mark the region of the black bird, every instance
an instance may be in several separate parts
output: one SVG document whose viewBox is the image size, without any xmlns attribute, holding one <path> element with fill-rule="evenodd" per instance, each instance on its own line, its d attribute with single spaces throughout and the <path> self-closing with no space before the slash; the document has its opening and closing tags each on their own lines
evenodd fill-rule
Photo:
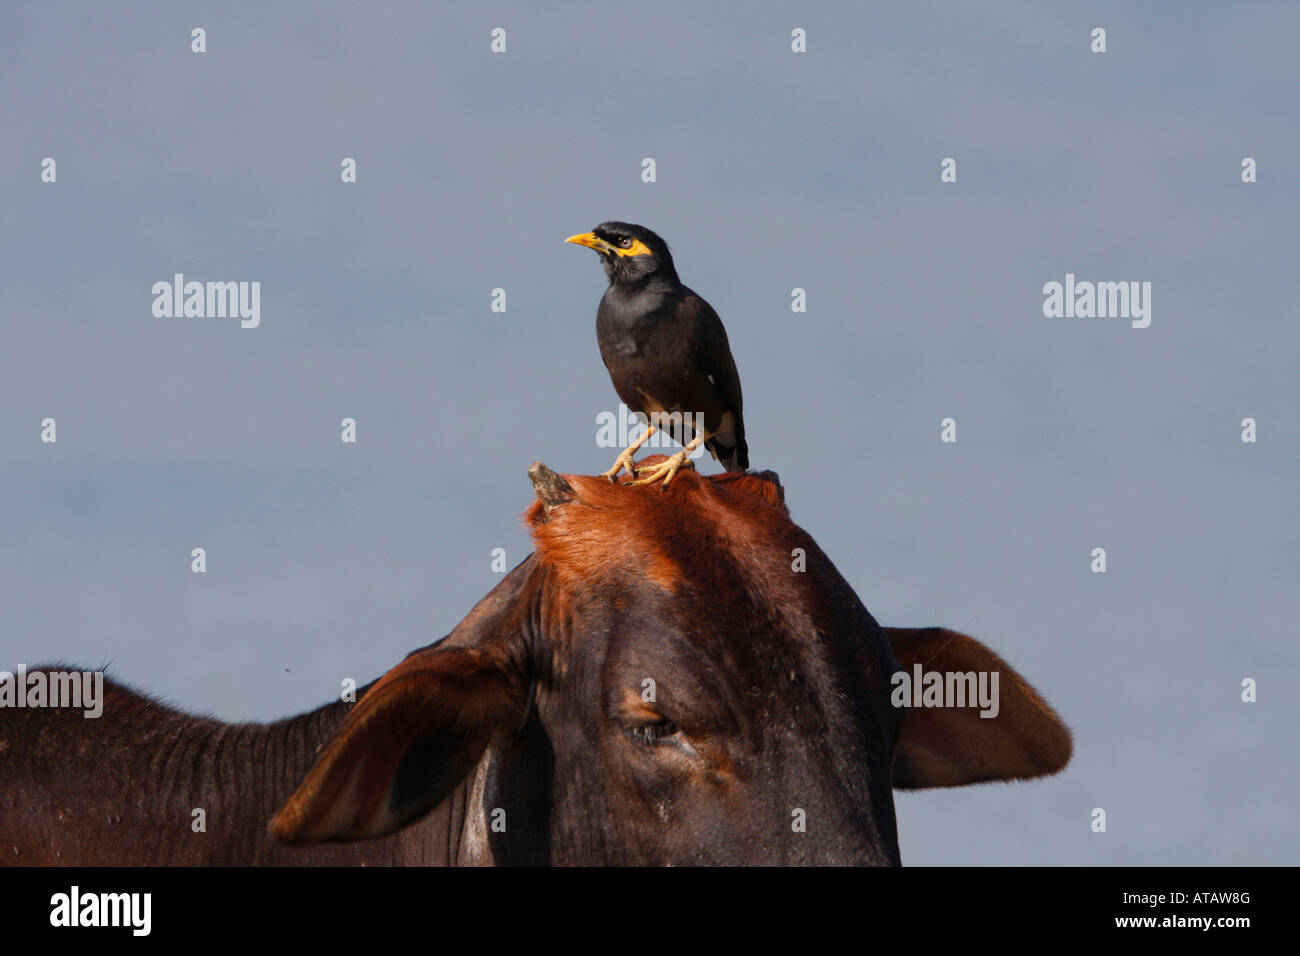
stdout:
<svg viewBox="0 0 1300 956">
<path fill-rule="evenodd" d="M 638 225 L 612 221 L 597 226 L 592 232 L 570 237 L 565 241 L 590 247 L 598 253 L 610 283 L 600 303 L 596 323 L 599 348 L 617 394 L 627 406 L 647 419 L 650 426 L 641 438 L 621 454 L 605 476 L 614 481 L 623 468 L 637 475 L 632 455 L 658 428 L 686 447 L 652 470 L 638 485 L 662 480 L 664 488 L 702 442 L 727 471 L 742 471 L 750 467 L 743 425 L 741 384 L 721 319 L 706 301 L 680 282 L 667 243 L 651 230 Z"/>
</svg>

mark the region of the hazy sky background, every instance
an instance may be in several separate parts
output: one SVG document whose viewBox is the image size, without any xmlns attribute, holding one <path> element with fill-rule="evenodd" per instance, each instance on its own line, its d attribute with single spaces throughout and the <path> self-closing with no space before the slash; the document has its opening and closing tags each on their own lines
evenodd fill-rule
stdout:
<svg viewBox="0 0 1300 956">
<path fill-rule="evenodd" d="M 1074 763 L 1051 781 L 897 795 L 901 850 L 906 864 L 1294 864 L 1300 686 L 1296 274 L 1300 152 L 1300 8 L 1293 4 L 957 4 L 767 3 L 409 4 L 63 4 L 43 1 L 0 6 L 0 280 L 0 669 L 56 659 L 98 667 L 187 709 L 231 719 L 267 719 L 315 707 L 336 695 L 342 676 L 368 680 L 448 631 L 496 581 L 490 551 L 505 547 L 511 567 L 530 550 L 518 516 L 529 502 L 528 463 L 593 474 L 614 458 L 595 443 L 595 415 L 618 406 L 593 335 L 604 278 L 594 254 L 561 241 L 610 217 L 648 224 L 671 243 L 681 276 L 724 317 L 743 382 L 752 464 L 781 475 L 793 518 L 816 538 L 882 624 L 966 629 L 1010 661 L 1059 709 L 1077 737 Z M 261 281 L 261 327 L 245 331 L 235 319 L 155 319 L 151 286 L 178 271 L 192 279 Z M 1042 285 L 1070 273 L 1087 280 L 1152 282 L 1152 322 L 1044 318 Z M 490 29 L 508 30 L 508 53 L 489 53 Z M 342 157 L 357 158 L 359 183 L 340 183 Z M 957 419 L 958 443 L 940 444 L 940 419 Z M 1108 53 L 1088 51 L 1094 26 L 1108 29 Z M 358 420 L 358 444 L 338 440 L 344 416 Z M 1107 548 L 1108 573 L 1090 573 L 1092 548 Z M 1258 680 L 1259 702 L 1240 702 L 1242 677 Z M 207 548 L 208 573 L 190 573 L 193 547 Z M 791 28 L 807 29 L 808 53 L 790 52 Z M 40 443 L 44 417 L 58 420 L 58 444 Z M 958 159 L 958 183 L 938 181 L 946 156 Z M 190 52 L 192 27 L 206 28 L 208 53 Z M 57 184 L 39 181 L 43 157 L 57 159 Z M 1240 182 L 1244 156 L 1258 160 L 1258 183 Z M 791 288 L 807 289 L 807 313 L 790 312 Z M 1258 420 L 1258 444 L 1240 442 L 1245 416 Z M 508 312 L 489 311 L 492 288 L 507 289 Z M 1108 833 L 1090 832 L 1092 808 L 1106 808 Z M 640 182 L 645 156 L 656 158 L 658 182 Z"/>
</svg>

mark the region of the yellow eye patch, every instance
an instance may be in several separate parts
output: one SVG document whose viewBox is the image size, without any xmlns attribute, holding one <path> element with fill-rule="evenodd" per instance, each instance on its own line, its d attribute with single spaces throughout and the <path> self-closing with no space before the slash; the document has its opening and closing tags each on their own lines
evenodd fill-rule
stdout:
<svg viewBox="0 0 1300 956">
<path fill-rule="evenodd" d="M 623 248 L 619 245 L 610 243 L 598 237 L 592 233 L 574 235 L 564 241 L 570 243 L 583 245 L 600 252 L 606 252 L 625 257 L 640 255 L 653 255 L 652 250 L 638 239 L 630 239 L 631 245 L 627 248 Z"/>
<path fill-rule="evenodd" d="M 612 247 L 614 252 L 618 255 L 626 257 L 640 255 L 652 255 L 651 250 L 643 243 L 640 240 L 632 239 L 630 247 L 625 249 L 616 245 Z"/>
</svg>

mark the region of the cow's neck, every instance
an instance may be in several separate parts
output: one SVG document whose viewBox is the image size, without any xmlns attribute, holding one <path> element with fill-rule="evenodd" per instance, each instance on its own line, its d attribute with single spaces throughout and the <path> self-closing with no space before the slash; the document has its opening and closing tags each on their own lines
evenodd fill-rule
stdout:
<svg viewBox="0 0 1300 956">
<path fill-rule="evenodd" d="M 256 813 L 247 832 L 230 834 L 229 855 L 232 862 L 263 864 L 343 865 L 417 865 L 436 866 L 490 863 L 481 811 L 475 816 L 468 809 L 482 804 L 471 800 L 480 774 L 474 774 L 452 792 L 444 802 L 422 820 L 388 837 L 354 843 L 335 843 L 299 848 L 282 846 L 266 834 L 266 823 L 283 806 L 346 718 L 351 704 L 333 703 L 312 712 L 269 725 L 230 725 L 213 740 L 214 752 L 206 764 L 217 776 L 226 777 L 232 770 L 239 779 L 254 781 L 243 796 L 231 794 L 231 802 L 243 809 L 247 793 L 259 794 Z M 369 689 L 359 690 L 358 699 Z"/>
<path fill-rule="evenodd" d="M 268 834 L 268 822 L 285 803 L 348 715 L 350 704 L 335 702 L 303 715 L 270 724 L 228 724 L 181 713 L 108 682 L 103 716 L 93 721 L 68 708 L 15 710 L 0 745 L 8 799 L 24 809 L 15 830 L 0 828 L 0 843 L 10 862 L 85 865 L 449 865 L 490 862 L 482 823 L 467 813 L 475 786 L 481 791 L 480 774 L 474 774 L 423 820 L 384 839 L 297 848 L 280 844 Z"/>
</svg>

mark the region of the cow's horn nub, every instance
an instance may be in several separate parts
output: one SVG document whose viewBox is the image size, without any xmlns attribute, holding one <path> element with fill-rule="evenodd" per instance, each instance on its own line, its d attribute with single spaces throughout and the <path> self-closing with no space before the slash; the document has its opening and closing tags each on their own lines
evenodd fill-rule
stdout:
<svg viewBox="0 0 1300 956">
<path fill-rule="evenodd" d="M 530 467 L 528 474 L 538 497 L 544 508 L 548 511 L 573 499 L 575 495 L 573 488 L 559 475 L 540 462 L 534 462 Z"/>
</svg>

